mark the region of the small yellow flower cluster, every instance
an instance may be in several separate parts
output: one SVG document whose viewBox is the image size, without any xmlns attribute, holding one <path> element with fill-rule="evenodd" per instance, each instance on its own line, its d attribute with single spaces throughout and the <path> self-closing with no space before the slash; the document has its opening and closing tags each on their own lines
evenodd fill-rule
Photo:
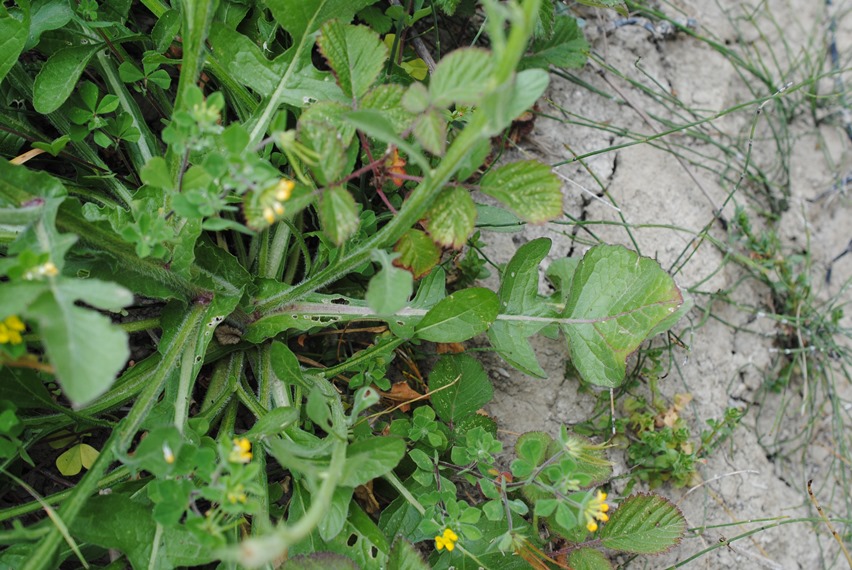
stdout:
<svg viewBox="0 0 852 570">
<path fill-rule="evenodd" d="M 233 446 L 229 455 L 229 461 L 236 463 L 248 463 L 252 460 L 251 443 L 247 438 L 235 438 L 233 441 Z"/>
<path fill-rule="evenodd" d="M 272 224 L 278 216 L 283 216 L 285 209 L 282 203 L 289 199 L 296 184 L 291 180 L 281 178 L 275 188 L 274 200 L 271 205 L 263 208 L 263 218 L 267 223 Z"/>
<path fill-rule="evenodd" d="M 590 501 L 586 507 L 584 514 L 587 521 L 586 529 L 587 528 L 589 532 L 594 532 L 598 529 L 598 525 L 595 519 L 599 521 L 605 522 L 610 519 L 606 513 L 609 509 L 609 505 L 605 502 L 608 494 L 598 490 L 597 496 Z"/>
<path fill-rule="evenodd" d="M 435 548 L 440 551 L 445 548 L 450 552 L 454 550 L 455 544 L 458 540 L 458 535 L 454 531 L 449 528 L 446 528 L 441 536 L 435 536 Z"/>
<path fill-rule="evenodd" d="M 53 262 L 48 261 L 43 264 L 28 271 L 24 274 L 24 279 L 31 281 L 34 280 L 39 280 L 45 277 L 53 277 L 59 274 L 58 269 Z"/>
<path fill-rule="evenodd" d="M 14 344 L 20 344 L 22 341 L 22 337 L 20 333 L 24 331 L 26 327 L 19 317 L 13 315 L 8 317 L 0 323 L 0 344 L 5 344 L 9 343 Z"/>
<path fill-rule="evenodd" d="M 247 496 L 244 490 L 244 486 L 242 484 L 238 484 L 237 486 L 227 492 L 227 499 L 231 504 L 235 504 L 239 503 L 244 504 L 247 502 Z"/>
</svg>

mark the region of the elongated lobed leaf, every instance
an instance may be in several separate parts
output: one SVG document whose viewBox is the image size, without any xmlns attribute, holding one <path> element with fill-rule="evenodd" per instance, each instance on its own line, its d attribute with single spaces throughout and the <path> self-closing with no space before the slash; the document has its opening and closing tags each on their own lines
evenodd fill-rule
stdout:
<svg viewBox="0 0 852 570">
<path fill-rule="evenodd" d="M 652 554 L 664 552 L 679 543 L 686 531 L 686 519 L 678 508 L 666 499 L 657 495 L 636 494 L 623 501 L 617 510 L 611 514 L 609 522 L 603 526 L 600 535 L 603 545 L 608 548 L 639 554 Z"/>
<path fill-rule="evenodd" d="M 318 43 L 320 49 L 333 71 L 338 83 L 345 94 L 356 101 L 362 98 L 377 79 L 382 71 L 388 56 L 388 50 L 378 35 L 367 27 L 344 24 L 337 20 L 333 20 L 323 25 Z"/>
<path fill-rule="evenodd" d="M 571 360 L 583 379 L 596 385 L 611 388 L 620 385 L 624 377 L 627 357 L 665 320 L 682 305 L 683 297 L 671 277 L 652 259 L 643 257 L 621 246 L 599 245 L 589 250 L 580 262 L 573 276 L 572 286 L 563 316 L 580 322 L 561 325 L 568 339 Z"/>
</svg>

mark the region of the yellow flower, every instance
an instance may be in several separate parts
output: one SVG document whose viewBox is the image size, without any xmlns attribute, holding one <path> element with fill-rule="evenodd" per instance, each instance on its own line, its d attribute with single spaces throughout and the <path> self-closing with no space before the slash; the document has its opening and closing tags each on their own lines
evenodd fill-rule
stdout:
<svg viewBox="0 0 852 570">
<path fill-rule="evenodd" d="M 167 442 L 163 442 L 163 446 L 162 447 L 164 459 L 166 463 L 172 465 L 175 461 L 175 457 L 174 453 L 171 449 Z"/>
<path fill-rule="evenodd" d="M 22 341 L 22 337 L 20 333 L 24 331 L 26 327 L 19 317 L 13 315 L 8 317 L 0 323 L 0 344 L 20 344 Z"/>
<path fill-rule="evenodd" d="M 279 180 L 276 186 L 275 198 L 280 202 L 285 201 L 289 199 L 293 190 L 295 186 L 294 181 L 283 178 Z"/>
<path fill-rule="evenodd" d="M 447 527 L 444 531 L 442 536 L 435 536 L 435 548 L 440 551 L 445 548 L 450 552 L 455 549 L 455 544 L 458 540 L 458 535 L 454 531 Z"/>
<path fill-rule="evenodd" d="M 247 496 L 244 491 L 244 487 L 242 484 L 238 484 L 235 488 L 228 491 L 227 496 L 228 501 L 233 504 L 240 503 L 245 504 L 247 501 Z"/>
<path fill-rule="evenodd" d="M 229 461 L 237 463 L 248 463 L 252 460 L 251 443 L 247 438 L 235 438 L 233 441 L 233 446 L 229 456 Z"/>
<path fill-rule="evenodd" d="M 591 500 L 586 506 L 584 513 L 587 523 L 586 527 L 589 532 L 595 532 L 598 528 L 598 524 L 595 520 L 605 522 L 610 519 L 606 513 L 609 509 L 609 506 L 606 502 L 607 494 L 599 490 L 596 497 Z"/>
</svg>

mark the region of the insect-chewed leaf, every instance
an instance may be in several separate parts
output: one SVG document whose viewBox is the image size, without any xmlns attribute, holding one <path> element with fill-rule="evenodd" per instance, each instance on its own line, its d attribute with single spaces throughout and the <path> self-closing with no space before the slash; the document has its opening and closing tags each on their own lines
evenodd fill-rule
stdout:
<svg viewBox="0 0 852 570">
<path fill-rule="evenodd" d="M 507 164 L 486 174 L 480 182 L 480 191 L 499 200 L 510 208 L 521 218 L 532 223 L 543 223 L 562 215 L 562 203 L 561 182 L 548 166 L 537 161 L 530 160 Z"/>
<path fill-rule="evenodd" d="M 473 231 L 475 226 L 476 208 L 467 190 L 461 187 L 445 188 L 435 200 L 426 215 L 426 228 L 434 241 L 441 246 L 458 249 L 462 246 Z"/>
<path fill-rule="evenodd" d="M 347 96 L 355 100 L 360 100 L 377 79 L 388 57 L 388 50 L 377 33 L 366 27 L 345 24 L 333 19 L 322 26 L 318 45 L 333 71 L 342 90 Z"/>
<path fill-rule="evenodd" d="M 636 494 L 623 501 L 617 510 L 611 514 L 609 522 L 601 529 L 600 537 L 603 545 L 608 548 L 639 554 L 652 554 L 664 552 L 679 543 L 686 531 L 686 520 L 680 510 L 665 498 L 655 495 Z"/>
<path fill-rule="evenodd" d="M 649 334 L 658 330 L 658 326 L 679 308 L 683 302 L 682 294 L 670 276 L 652 259 L 643 257 L 621 246 L 599 245 L 589 250 L 577 266 L 563 316 L 576 321 L 563 323 L 562 327 L 567 337 L 572 362 L 584 380 L 596 385 L 611 388 L 620 385 L 625 375 L 627 356 L 639 347 Z"/>
</svg>

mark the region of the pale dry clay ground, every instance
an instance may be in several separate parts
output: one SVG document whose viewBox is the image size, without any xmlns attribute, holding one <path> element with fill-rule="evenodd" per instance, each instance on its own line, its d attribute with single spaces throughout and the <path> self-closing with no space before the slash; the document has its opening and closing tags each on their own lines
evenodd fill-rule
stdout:
<svg viewBox="0 0 852 570">
<path fill-rule="evenodd" d="M 760 396 L 760 420 L 751 412 L 732 439 L 699 469 L 705 484 L 688 495 L 685 488 L 660 491 L 681 507 L 691 527 L 781 516 L 813 516 L 805 492 L 806 479 L 831 480 L 828 430 L 817 424 L 818 441 L 809 447 L 809 458 L 804 464 L 797 454 L 785 461 L 783 452 L 773 456 L 758 440 L 758 432 L 766 442 L 802 431 L 808 419 L 790 410 L 774 432 L 772 422 L 782 396 Z M 683 321 L 677 328 L 691 348 L 674 352 L 681 370 L 660 383 L 666 396 L 689 391 L 695 398 L 684 414 L 696 436 L 709 418 L 721 418 L 725 408 L 754 400 L 772 359 L 774 322 L 717 303 L 711 310 L 728 321 L 766 335 L 738 333 L 714 319 L 691 331 Z M 645 29 L 634 25 L 606 33 L 600 29 L 615 15 L 591 12 L 587 24 L 594 51 L 622 73 L 654 87 L 633 64 L 639 59 L 646 73 L 705 116 L 753 98 L 729 61 L 702 42 L 685 36 L 654 43 Z M 844 250 L 852 234 L 852 208 L 849 195 L 834 195 L 817 203 L 808 202 L 831 186 L 838 171 L 852 171 L 851 143 L 837 125 L 820 127 L 821 144 L 809 117 L 798 117 L 790 127 L 796 135 L 791 158 L 791 201 L 780 231 L 787 243 L 802 246 L 807 227 L 816 275 L 822 275 L 828 261 Z M 669 153 L 644 144 L 592 157 L 586 163 L 604 183 L 629 224 L 671 224 L 697 232 L 712 219 L 710 203 L 684 168 Z M 494 355 L 484 356 L 497 392 L 488 410 L 508 435 L 541 429 L 555 435 L 561 424 L 584 421 L 594 406 L 594 397 L 577 393 L 577 381 L 565 376 L 565 341 L 533 340 L 548 379 L 539 381 L 516 372 Z M 698 21 L 702 31 L 732 42 L 766 42 L 776 47 L 781 69 L 793 71 L 776 73 L 777 85 L 805 80 L 804 70 L 793 65 L 808 50 L 821 49 L 827 24 L 823 0 L 767 0 L 756 11 L 774 16 L 792 48 L 786 53 L 777 41 L 778 33 L 763 21 L 767 39 L 754 32 L 738 37 L 729 19 L 759 2 L 681 0 L 673 5 Z M 688 568 L 816 568 L 846 566 L 824 529 L 801 524 L 767 530 L 687 564 Z M 627 141 L 598 129 L 574 127 L 539 117 L 533 133 L 510 158 L 523 158 L 524 151 L 551 164 L 571 158 L 566 142 L 578 155 Z M 554 104 L 592 119 L 650 134 L 652 130 L 635 109 L 608 100 L 555 76 L 547 95 Z M 580 255 L 587 247 L 572 240 L 572 227 L 548 225 L 513 234 L 487 233 L 488 255 L 496 262 L 507 262 L 519 244 L 541 235 L 555 241 L 547 262 L 567 254 Z M 729 287 L 742 274 L 731 264 L 716 272 L 723 256 L 706 242 L 677 276 L 678 285 L 687 288 L 709 278 L 700 288 L 706 292 Z M 709 530 L 702 538 L 690 538 L 664 556 L 632 560 L 628 568 L 667 568 L 726 536 L 734 536 L 757 525 Z M 642 253 L 669 267 L 691 238 L 687 234 L 657 229 L 633 229 Z M 565 184 L 565 211 L 578 218 L 619 221 L 615 211 L 580 191 L 576 185 Z M 611 73 L 608 85 L 589 64 L 576 75 L 610 93 L 616 88 L 638 108 L 665 116 L 667 112 Z M 852 45 L 852 25 L 849 2 L 838 2 L 838 49 L 847 66 Z M 688 167 L 715 203 L 720 204 L 732 187 L 709 170 Z M 718 119 L 714 124 L 720 130 L 734 136 L 742 134 L 754 119 L 755 106 Z M 752 159 L 768 169 L 778 158 L 761 119 Z M 852 254 L 835 264 L 832 285 L 826 288 L 818 276 L 813 281 L 825 298 L 852 276 Z M 599 189 L 581 166 L 574 164 L 561 167 L 560 173 L 593 192 Z M 761 286 L 741 286 L 735 295 L 750 305 L 765 304 L 768 294 Z M 627 234 L 617 226 L 595 226 L 593 231 L 606 242 L 629 245 Z M 540 102 L 542 113 L 559 116 L 556 107 Z M 785 395 L 795 409 L 799 395 L 796 388 Z M 732 202 L 754 206 L 746 195 L 737 194 Z M 709 146 L 700 150 L 710 157 L 719 154 Z M 840 384 L 848 404 L 852 390 Z M 724 211 L 729 220 L 734 208 L 729 204 Z M 712 234 L 724 240 L 718 224 Z M 695 145 L 685 137 L 670 139 Z M 661 8 L 674 17 L 672 5 Z M 615 471 L 624 473 L 623 462 Z"/>
</svg>

